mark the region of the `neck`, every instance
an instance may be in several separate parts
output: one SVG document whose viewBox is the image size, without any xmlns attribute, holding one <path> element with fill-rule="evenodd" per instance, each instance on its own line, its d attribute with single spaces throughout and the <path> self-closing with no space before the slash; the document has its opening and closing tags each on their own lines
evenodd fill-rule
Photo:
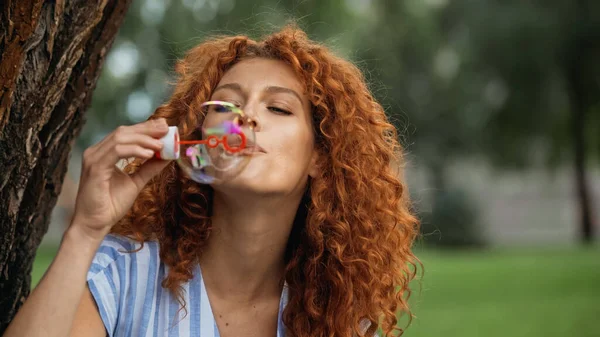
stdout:
<svg viewBox="0 0 600 337">
<path fill-rule="evenodd" d="M 257 299 L 280 295 L 285 266 L 284 255 L 295 215 L 300 201 L 299 197 L 294 200 L 287 198 L 265 198 L 255 197 L 251 198 L 229 197 L 215 191 L 213 199 L 212 225 L 213 229 L 200 258 L 203 276 L 213 293 L 222 298 L 227 298 L 242 303 L 249 303 Z"/>
</svg>

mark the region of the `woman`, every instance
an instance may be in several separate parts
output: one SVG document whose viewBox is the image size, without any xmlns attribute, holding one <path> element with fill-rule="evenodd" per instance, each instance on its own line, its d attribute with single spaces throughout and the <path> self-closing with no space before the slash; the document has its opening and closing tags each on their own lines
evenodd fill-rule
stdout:
<svg viewBox="0 0 600 337">
<path fill-rule="evenodd" d="M 385 334 L 403 331 L 397 327 L 397 313 L 408 312 L 407 297 L 417 261 L 410 248 L 418 231 L 418 222 L 409 210 L 406 187 L 395 170 L 402 162 L 394 128 L 387 122 L 383 109 L 372 97 L 358 68 L 334 55 L 325 47 L 309 40 L 300 29 L 288 27 L 258 42 L 242 36 L 213 39 L 194 48 L 175 66 L 179 77 L 172 97 L 145 123 L 120 128 L 86 151 L 74 218 L 63 239 L 54 262 L 13 321 L 5 336 L 189 336 L 373 336 L 378 328 Z M 193 133 L 204 122 L 198 106 L 208 100 L 228 101 L 237 105 L 256 121 L 256 142 L 259 148 L 243 171 L 235 178 L 215 186 L 201 185 L 191 180 L 173 163 L 151 158 L 163 145 L 157 140 L 167 132 L 167 125 L 177 125 L 184 137 Z M 120 158 L 141 158 L 127 168 L 128 175 L 114 168 Z"/>
</svg>

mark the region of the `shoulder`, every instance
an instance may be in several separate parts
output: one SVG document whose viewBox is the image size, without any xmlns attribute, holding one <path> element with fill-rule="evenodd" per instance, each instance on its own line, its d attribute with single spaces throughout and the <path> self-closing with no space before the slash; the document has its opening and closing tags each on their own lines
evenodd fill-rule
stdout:
<svg viewBox="0 0 600 337">
<path fill-rule="evenodd" d="M 87 275 L 88 279 L 92 278 L 97 274 L 107 269 L 117 265 L 121 267 L 117 269 L 133 267 L 141 263 L 145 265 L 152 264 L 157 264 L 159 261 L 159 244 L 155 241 L 146 241 L 142 243 L 125 236 L 114 234 L 108 234 L 103 240 L 96 252 Z"/>
<path fill-rule="evenodd" d="M 159 257 L 159 244 L 155 241 L 146 241 L 141 243 L 124 236 L 109 234 L 104 238 L 93 259 L 87 275 L 87 284 L 109 336 L 121 336 L 144 335 L 140 329 L 148 329 L 154 323 L 149 318 L 156 306 L 156 302 L 161 300 L 160 280 L 164 277 L 164 266 Z"/>
</svg>

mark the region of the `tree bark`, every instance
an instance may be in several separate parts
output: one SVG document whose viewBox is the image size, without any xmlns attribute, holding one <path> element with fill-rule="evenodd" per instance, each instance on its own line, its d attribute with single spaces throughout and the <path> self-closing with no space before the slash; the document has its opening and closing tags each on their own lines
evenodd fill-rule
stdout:
<svg viewBox="0 0 600 337">
<path fill-rule="evenodd" d="M 30 275 L 36 250 L 48 228 L 51 213 L 60 192 L 72 146 L 84 123 L 84 116 L 106 55 L 124 18 L 131 0 L 105 0 L 101 1 L 65 0 L 44 1 L 40 0 L 3 0 L 0 10 L 0 170 L 0 291 L 0 336 L 29 293 L 30 287 Z"/>
</svg>

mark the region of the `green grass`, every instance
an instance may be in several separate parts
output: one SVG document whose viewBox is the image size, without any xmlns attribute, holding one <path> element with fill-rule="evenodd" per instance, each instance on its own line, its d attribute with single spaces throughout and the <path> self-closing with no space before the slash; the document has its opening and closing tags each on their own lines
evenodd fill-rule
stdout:
<svg viewBox="0 0 600 337">
<path fill-rule="evenodd" d="M 417 254 L 424 264 L 425 272 L 422 280 L 413 285 L 415 290 L 411 299 L 415 318 L 404 336 L 409 337 L 457 336 L 464 337 L 564 337 L 600 337 L 600 248 L 587 248 L 525 249 L 456 252 L 426 251 Z M 41 248 L 38 252 L 32 275 L 32 284 L 37 283 L 50 263 L 56 249 Z"/>
<path fill-rule="evenodd" d="M 596 248 L 557 249 L 469 252 L 425 252 L 418 254 L 424 265 L 425 273 L 420 283 L 414 284 L 417 288 L 411 300 L 416 317 L 404 336 L 411 337 L 450 336 L 472 337 L 478 336 L 487 337 L 538 337 L 570 336 L 585 337 L 600 336 L 600 249 Z"/>
<path fill-rule="evenodd" d="M 46 271 L 50 265 L 57 251 L 58 247 L 42 246 L 38 248 L 32 271 L 32 279 L 31 281 L 32 289 L 35 287 Z"/>
</svg>

